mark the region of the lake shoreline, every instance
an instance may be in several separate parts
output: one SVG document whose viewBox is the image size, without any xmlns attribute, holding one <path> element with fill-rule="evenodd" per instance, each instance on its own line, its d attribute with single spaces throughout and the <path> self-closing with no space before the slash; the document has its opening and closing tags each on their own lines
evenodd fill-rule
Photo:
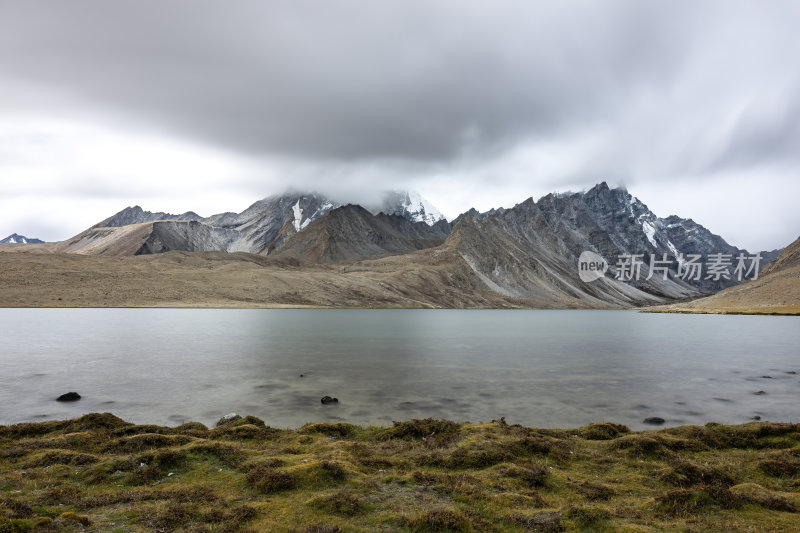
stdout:
<svg viewBox="0 0 800 533">
<path fill-rule="evenodd" d="M 640 312 L 645 313 L 679 314 L 710 315 L 742 315 L 765 316 L 795 316 L 800 315 L 800 306 L 778 306 L 773 308 L 759 309 L 755 310 L 751 309 L 695 309 L 688 307 L 683 307 L 675 306 L 656 307 L 652 308 L 648 307 L 636 309 Z"/>
</svg>

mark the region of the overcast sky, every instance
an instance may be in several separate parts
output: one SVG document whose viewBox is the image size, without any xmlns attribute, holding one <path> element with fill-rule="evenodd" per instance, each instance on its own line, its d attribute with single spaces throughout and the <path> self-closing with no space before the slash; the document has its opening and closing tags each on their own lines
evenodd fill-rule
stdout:
<svg viewBox="0 0 800 533">
<path fill-rule="evenodd" d="M 735 245 L 755 250 L 785 246 L 800 235 L 800 30 L 800 1 L 516 1 L 455 0 L 341 1 L 57 0 L 0 0 L 0 239 L 14 232 L 50 240 L 65 239 L 127 206 L 137 204 L 151 211 L 212 213 L 242 210 L 254 201 L 290 187 L 319 190 L 343 201 L 365 202 L 384 189 L 416 189 L 451 218 L 468 209 L 507 206 L 554 191 L 583 190 L 601 181 L 625 186 L 660 216 L 677 215 L 694 218 Z"/>
</svg>

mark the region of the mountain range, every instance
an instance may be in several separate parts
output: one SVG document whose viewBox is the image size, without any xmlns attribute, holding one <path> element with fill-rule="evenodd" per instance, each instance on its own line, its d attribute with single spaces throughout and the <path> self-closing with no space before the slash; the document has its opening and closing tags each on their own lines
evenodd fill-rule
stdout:
<svg viewBox="0 0 800 533">
<path fill-rule="evenodd" d="M 390 192 L 379 206 L 342 205 L 316 193 L 295 192 L 262 199 L 240 213 L 223 213 L 204 218 L 192 211 L 179 215 L 148 212 L 137 206 L 126 208 L 66 241 L 44 245 L 48 252 L 104 256 L 135 256 L 173 252 L 244 252 L 267 257 L 271 265 L 305 269 L 336 267 L 341 271 L 378 284 L 387 291 L 427 305 L 498 305 L 540 307 L 627 307 L 656 304 L 713 293 L 739 283 L 735 275 L 688 279 L 680 274 L 678 258 L 698 254 L 705 260 L 717 253 L 730 255 L 730 274 L 740 254 L 749 258 L 755 254 L 735 247 L 692 220 L 674 216 L 659 218 L 624 188 L 611 188 L 604 182 L 584 192 L 546 195 L 537 201 L 530 198 L 510 208 L 494 209 L 481 213 L 473 209 L 448 222 L 430 203 L 414 192 Z M 578 269 L 578 258 L 587 250 L 606 260 L 608 270 L 595 281 L 582 281 Z M 642 262 L 640 276 L 624 279 L 622 258 L 635 256 Z M 760 253 L 762 267 L 777 256 L 778 251 Z M 651 272 L 649 262 L 664 258 L 668 260 Z"/>
</svg>

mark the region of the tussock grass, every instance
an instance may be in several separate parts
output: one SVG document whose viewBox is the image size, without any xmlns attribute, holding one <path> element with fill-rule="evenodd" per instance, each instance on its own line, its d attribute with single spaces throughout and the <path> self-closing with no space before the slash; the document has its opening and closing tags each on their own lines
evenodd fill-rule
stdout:
<svg viewBox="0 0 800 533">
<path fill-rule="evenodd" d="M 297 482 L 294 476 L 287 472 L 262 465 L 258 465 L 251 469 L 247 474 L 247 481 L 255 488 L 265 493 L 271 493 L 294 488 Z"/>
<path fill-rule="evenodd" d="M 243 417 L 211 429 L 192 421 L 173 428 L 130 424 L 109 413 L 87 415 L 73 420 L 0 426 L 0 533 L 22 531 L 244 531 L 343 532 L 398 531 L 402 532 L 653 531 L 790 531 L 796 526 L 800 504 L 800 425 L 768 422 L 729 426 L 711 424 L 632 433 L 626 426 L 605 422 L 570 430 L 535 429 L 499 422 L 472 424 L 430 419 L 396 422 L 389 428 L 361 427 L 344 423 L 316 423 L 294 430 L 274 429 L 256 417 Z"/>
</svg>

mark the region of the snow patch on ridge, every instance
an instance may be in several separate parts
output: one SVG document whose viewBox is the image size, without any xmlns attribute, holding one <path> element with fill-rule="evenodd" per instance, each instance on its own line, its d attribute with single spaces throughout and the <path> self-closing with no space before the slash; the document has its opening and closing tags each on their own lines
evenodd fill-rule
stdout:
<svg viewBox="0 0 800 533">
<path fill-rule="evenodd" d="M 303 210 L 300 207 L 300 199 L 298 199 L 297 203 L 292 207 L 294 216 L 294 220 L 293 223 L 295 230 L 299 232 L 302 229 L 311 221 L 307 220 L 305 224 L 301 224 Z"/>
<path fill-rule="evenodd" d="M 672 253 L 674 258 L 678 259 L 680 254 L 675 246 L 672 242 L 668 240 L 667 242 L 667 246 Z"/>
<path fill-rule="evenodd" d="M 658 246 L 654 237 L 655 235 L 655 229 L 653 225 L 649 222 L 643 219 L 642 224 L 643 230 L 648 240 L 653 246 L 657 248 Z"/>
</svg>

